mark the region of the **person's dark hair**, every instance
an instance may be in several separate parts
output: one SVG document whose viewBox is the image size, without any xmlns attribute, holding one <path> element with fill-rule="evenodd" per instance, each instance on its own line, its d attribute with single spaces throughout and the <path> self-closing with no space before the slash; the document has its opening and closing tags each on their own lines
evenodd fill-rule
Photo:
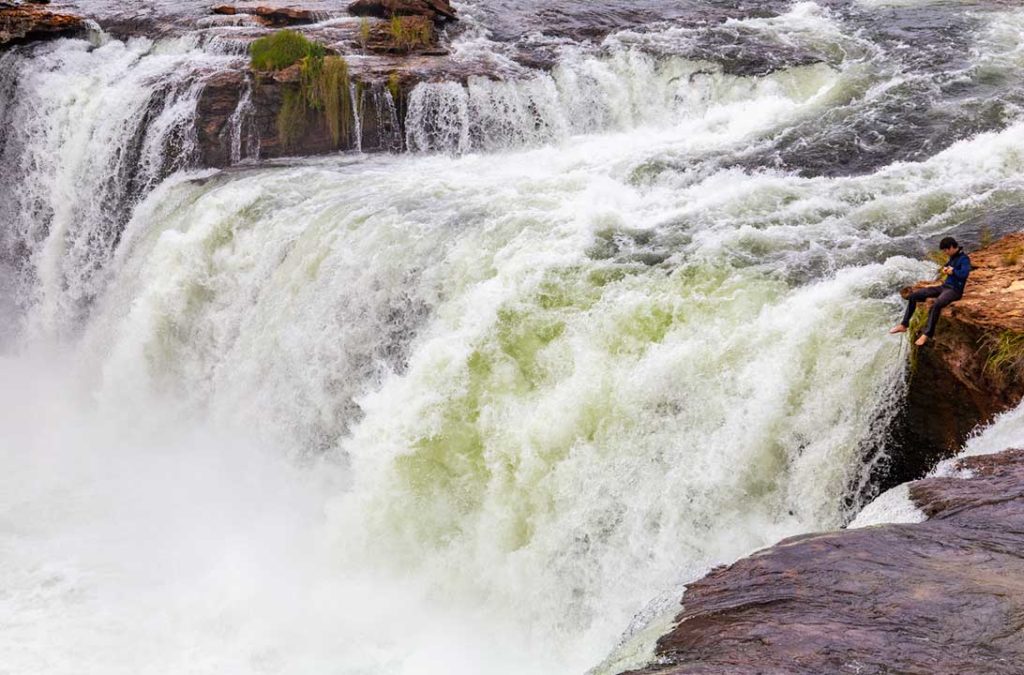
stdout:
<svg viewBox="0 0 1024 675">
<path fill-rule="evenodd" d="M 959 248 L 958 242 L 952 237 L 946 237 L 941 240 L 939 244 L 939 248 L 943 250 L 950 248 Z"/>
</svg>

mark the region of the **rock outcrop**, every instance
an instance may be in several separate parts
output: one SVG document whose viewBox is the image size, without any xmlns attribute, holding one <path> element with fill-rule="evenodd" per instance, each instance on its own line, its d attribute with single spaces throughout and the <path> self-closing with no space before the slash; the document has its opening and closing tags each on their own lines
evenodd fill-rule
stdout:
<svg viewBox="0 0 1024 675">
<path fill-rule="evenodd" d="M 260 5 L 235 4 L 215 6 L 211 11 L 215 14 L 231 16 L 240 15 L 252 15 L 262 24 L 271 27 L 281 27 L 295 25 L 309 24 L 321 20 L 321 14 L 309 8 L 297 7 L 275 7 Z"/>
<path fill-rule="evenodd" d="M 463 81 L 475 72 L 444 58 L 426 54 L 401 55 L 393 54 L 363 60 L 349 68 L 350 84 L 342 113 L 345 130 L 337 141 L 332 137 L 326 117 L 322 110 L 306 109 L 298 120 L 291 138 L 282 138 L 281 114 L 290 96 L 293 100 L 300 87 L 300 72 L 295 67 L 276 72 L 255 72 L 247 69 L 218 72 L 206 78 L 196 108 L 196 129 L 201 166 L 226 167 L 242 158 L 270 159 L 289 156 L 311 156 L 343 151 L 396 152 L 404 149 L 404 121 L 410 92 L 420 82 L 435 79 Z"/>
<path fill-rule="evenodd" d="M 404 116 L 409 93 L 420 81 L 465 81 L 472 76 L 499 76 L 500 61 L 448 58 L 448 32 L 439 25 L 456 16 L 446 0 L 390 0 L 354 3 L 350 10 L 364 17 L 359 21 L 322 21 L 331 8 L 309 2 L 266 4 L 242 1 L 213 7 L 210 11 L 216 18 L 241 15 L 253 17 L 240 32 L 234 25 L 223 32 L 223 39 L 246 43 L 269 34 L 265 26 L 296 25 L 304 37 L 325 47 L 327 54 L 345 60 L 345 83 L 341 88 L 341 110 L 332 116 L 315 104 L 296 111 L 295 101 L 306 100 L 298 66 L 277 71 L 259 71 L 247 68 L 207 75 L 197 106 L 196 127 L 201 165 L 211 167 L 225 167 L 244 158 L 268 159 L 289 156 L 321 155 L 341 151 L 401 151 L 404 147 Z"/>
<path fill-rule="evenodd" d="M 458 19 L 456 12 L 448 0 L 357 0 L 348 6 L 348 11 L 354 15 L 381 18 L 390 18 L 396 16 L 422 16 L 437 21 L 454 20 Z"/>
<path fill-rule="evenodd" d="M 0 5 L 0 48 L 8 44 L 14 44 L 52 38 L 72 36 L 82 33 L 87 29 L 83 17 L 68 13 L 50 11 L 40 3 L 13 2 L 3 1 Z"/>
<path fill-rule="evenodd" d="M 912 354 L 912 370 L 905 413 L 897 426 L 902 452 L 892 460 L 891 475 L 896 483 L 916 478 L 940 459 L 954 454 L 977 426 L 988 422 L 998 414 L 1015 406 L 1024 396 L 1024 372 L 1012 356 L 1014 345 L 1024 350 L 1024 233 L 1016 233 L 971 254 L 973 270 L 963 298 L 945 310 L 934 340 Z M 923 317 L 928 307 L 918 309 Z"/>
<path fill-rule="evenodd" d="M 956 462 L 965 477 L 929 478 L 909 484 L 911 499 L 930 517 L 928 521 L 795 537 L 713 573 L 688 587 L 676 628 L 657 641 L 658 664 L 635 673 L 670 675 L 827 674 L 831 673 L 951 675 L 1020 674 L 1024 663 L 1024 450 L 1011 450 L 1000 454 L 971 457 Z"/>
</svg>

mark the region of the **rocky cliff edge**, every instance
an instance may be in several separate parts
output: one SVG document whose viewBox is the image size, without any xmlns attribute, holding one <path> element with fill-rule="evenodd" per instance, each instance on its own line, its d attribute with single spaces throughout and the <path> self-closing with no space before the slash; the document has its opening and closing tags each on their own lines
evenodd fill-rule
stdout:
<svg viewBox="0 0 1024 675">
<path fill-rule="evenodd" d="M 857 673 L 863 675 L 890 673 L 931 675 L 978 674 L 1018 675 L 1024 671 L 1024 450 L 1010 448 L 1000 453 L 955 459 L 938 475 L 901 486 L 924 522 L 882 525 L 795 537 L 717 570 L 687 587 L 674 628 L 657 641 L 654 663 L 632 675 L 754 675 Z M 933 344 L 914 353 L 905 421 L 939 454 L 960 446 L 971 429 L 1019 403 L 1024 395 L 1024 233 L 1015 233 L 972 254 L 974 269 L 965 297 L 945 315 Z M 926 452 L 910 460 L 919 463 L 933 458 Z"/>
</svg>

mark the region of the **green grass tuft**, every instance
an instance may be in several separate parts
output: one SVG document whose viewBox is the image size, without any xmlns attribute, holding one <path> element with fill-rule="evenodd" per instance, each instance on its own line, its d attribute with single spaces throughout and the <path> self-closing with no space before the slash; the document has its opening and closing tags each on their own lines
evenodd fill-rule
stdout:
<svg viewBox="0 0 1024 675">
<path fill-rule="evenodd" d="M 286 90 L 284 101 L 277 120 L 279 137 L 285 147 L 292 148 L 305 130 L 309 111 L 315 111 L 321 115 L 335 148 L 340 147 L 342 141 L 351 135 L 353 124 L 351 82 L 347 63 L 342 57 L 309 55 L 300 61 L 300 79 L 297 87 Z"/>
<path fill-rule="evenodd" d="M 295 30 L 282 30 L 256 40 L 250 45 L 251 64 L 253 69 L 260 70 L 280 70 L 288 67 L 305 58 L 322 59 L 326 53 L 325 47 L 309 40 Z"/>
<path fill-rule="evenodd" d="M 307 130 L 307 107 L 300 91 L 292 90 L 285 90 L 283 97 L 283 101 L 276 120 L 276 125 L 278 137 L 282 145 L 286 148 L 292 148 Z"/>
<path fill-rule="evenodd" d="M 364 51 L 367 47 L 371 37 L 371 27 L 369 19 L 364 17 L 360 20 L 359 29 L 359 44 Z"/>
<path fill-rule="evenodd" d="M 1002 262 L 1004 266 L 1016 266 L 1024 256 L 1024 246 L 1018 246 L 1006 252 L 1001 256 Z"/>
<path fill-rule="evenodd" d="M 387 82 L 387 88 L 391 95 L 393 101 L 397 106 L 401 92 L 400 77 L 397 72 L 392 72 L 389 76 Z"/>
<path fill-rule="evenodd" d="M 434 41 L 434 29 L 433 24 L 428 18 L 419 16 L 396 16 L 392 17 L 390 24 L 390 32 L 393 46 L 406 51 L 431 46 Z"/>
<path fill-rule="evenodd" d="M 1024 333 L 1012 331 L 1004 331 L 990 341 L 989 347 L 990 351 L 985 366 L 985 372 L 992 374 L 1011 374 L 1017 371 L 1024 371 Z"/>
</svg>

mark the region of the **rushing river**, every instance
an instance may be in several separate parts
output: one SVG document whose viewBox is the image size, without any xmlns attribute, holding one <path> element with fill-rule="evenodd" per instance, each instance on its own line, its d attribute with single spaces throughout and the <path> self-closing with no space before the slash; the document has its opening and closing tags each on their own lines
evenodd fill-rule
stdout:
<svg viewBox="0 0 1024 675">
<path fill-rule="evenodd" d="M 935 272 L 922 253 L 948 231 L 968 241 L 1016 227 L 1024 210 L 1024 12 L 1005 2 L 771 3 L 755 15 L 696 22 L 711 10 L 697 2 L 609 33 L 598 48 L 573 42 L 579 18 L 558 35 L 556 68 L 513 81 L 422 84 L 410 97 L 405 154 L 241 164 L 223 172 L 196 170 L 192 122 L 205 75 L 240 58 L 193 35 L 122 42 L 101 34 L 8 51 L 0 57 L 0 376 L 0 674 L 581 674 L 606 659 L 626 635 L 670 613 L 685 581 L 791 534 L 844 525 L 859 509 L 902 389 L 903 342 L 884 333 L 901 307 L 896 288 Z M 462 5 L 473 28 L 456 40 L 455 54 L 510 50 L 508 3 Z"/>
</svg>

